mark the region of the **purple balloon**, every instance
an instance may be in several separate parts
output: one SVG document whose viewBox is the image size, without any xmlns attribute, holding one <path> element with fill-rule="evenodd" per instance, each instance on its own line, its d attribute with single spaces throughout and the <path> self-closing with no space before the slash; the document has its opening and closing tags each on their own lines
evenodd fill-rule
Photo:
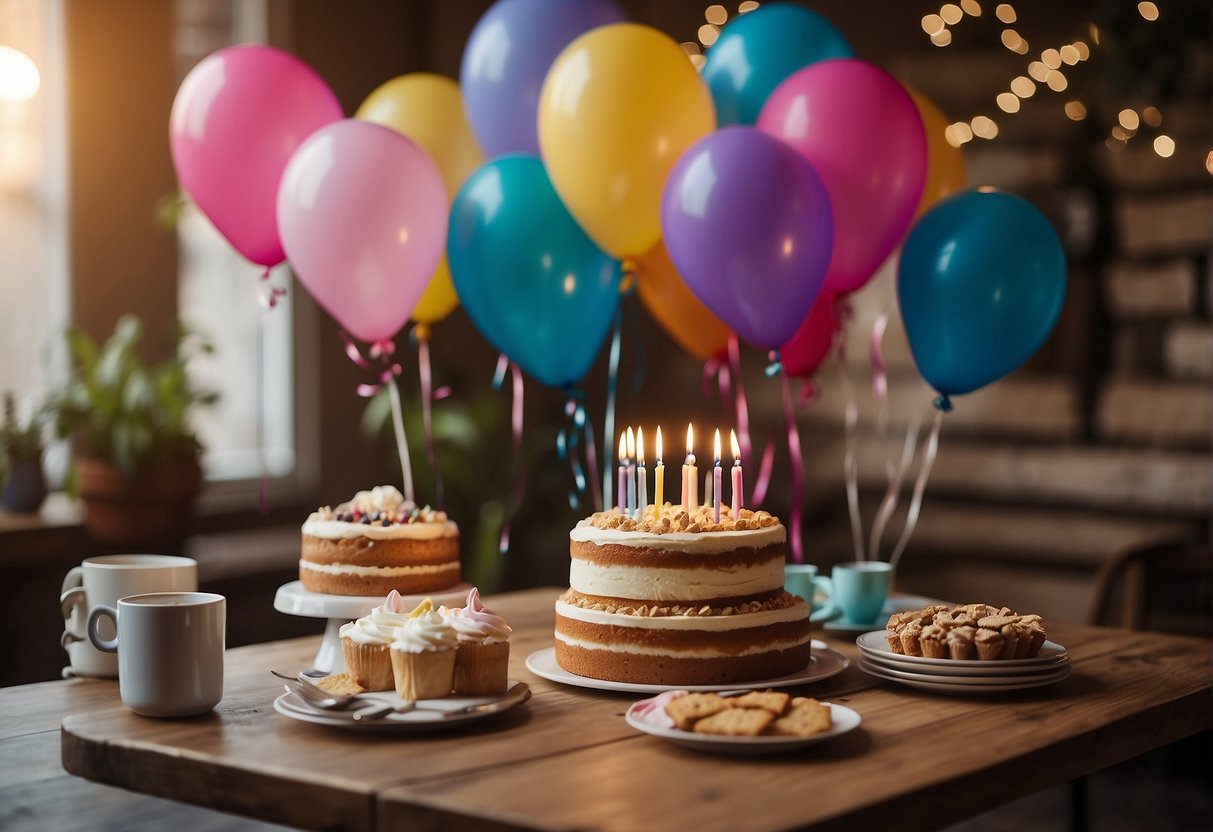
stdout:
<svg viewBox="0 0 1213 832">
<path fill-rule="evenodd" d="M 549 68 L 563 48 L 584 32 L 599 26 L 626 20 L 626 15 L 612 0 L 500 0 L 483 15 L 474 28 L 463 53 L 460 78 L 464 107 L 474 135 L 487 158 L 509 153 L 540 154 L 537 132 L 537 111 L 541 88 Z"/>
<path fill-rule="evenodd" d="M 708 308 L 745 340 L 764 349 L 778 348 L 794 335 L 820 292 L 832 252 L 834 229 L 833 215 L 826 189 L 811 165 L 793 149 L 777 139 L 752 127 L 732 126 L 709 134 L 684 152 L 668 178 L 663 194 L 662 227 L 667 251 L 690 288 Z"/>
</svg>

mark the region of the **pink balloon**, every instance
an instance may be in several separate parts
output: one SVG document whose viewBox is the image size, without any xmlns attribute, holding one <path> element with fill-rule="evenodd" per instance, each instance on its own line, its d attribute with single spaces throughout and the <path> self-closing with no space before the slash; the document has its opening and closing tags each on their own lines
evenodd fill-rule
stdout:
<svg viewBox="0 0 1213 832">
<path fill-rule="evenodd" d="M 843 294 L 862 288 L 903 237 L 912 221 L 926 177 L 927 149 L 923 126 L 912 98 L 894 77 L 877 66 L 855 59 L 837 59 L 815 63 L 789 76 L 769 95 L 755 126 L 791 144 L 813 165 L 826 186 L 834 211 L 836 239 L 824 286 L 827 291 Z"/>
<path fill-rule="evenodd" d="M 792 338 L 779 348 L 779 358 L 785 373 L 792 377 L 812 377 L 828 355 L 834 343 L 836 334 L 840 331 L 842 323 L 837 306 L 837 296 L 824 290 L 818 296 L 809 312 Z"/>
<path fill-rule="evenodd" d="M 320 76 L 292 55 L 267 46 L 245 45 L 222 49 L 201 61 L 186 77 L 176 95 L 170 117 L 170 139 L 173 162 L 182 187 L 237 251 L 252 262 L 269 267 L 285 259 L 276 218 L 276 198 L 281 175 L 291 155 L 314 130 L 343 118 L 339 101 Z"/>
<path fill-rule="evenodd" d="M 309 293 L 352 335 L 373 343 L 391 338 L 404 326 L 439 262 L 444 246 L 448 223 L 447 198 L 441 174 L 432 159 L 413 142 L 392 129 L 348 118 L 320 129 L 304 142 L 287 164 L 277 197 L 277 219 L 284 247 L 294 271 Z"/>
</svg>

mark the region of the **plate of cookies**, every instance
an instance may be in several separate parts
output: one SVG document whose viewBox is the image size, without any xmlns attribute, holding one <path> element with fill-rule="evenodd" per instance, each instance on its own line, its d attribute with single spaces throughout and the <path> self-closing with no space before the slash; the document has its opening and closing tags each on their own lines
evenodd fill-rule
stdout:
<svg viewBox="0 0 1213 832">
<path fill-rule="evenodd" d="M 641 731 L 696 751 L 744 755 L 766 754 L 795 750 L 844 734 L 859 726 L 861 720 L 858 713 L 847 707 L 768 689 L 763 691 L 756 690 L 724 695 L 712 692 L 667 691 L 655 697 L 634 703 L 624 715 L 628 724 Z"/>
</svg>

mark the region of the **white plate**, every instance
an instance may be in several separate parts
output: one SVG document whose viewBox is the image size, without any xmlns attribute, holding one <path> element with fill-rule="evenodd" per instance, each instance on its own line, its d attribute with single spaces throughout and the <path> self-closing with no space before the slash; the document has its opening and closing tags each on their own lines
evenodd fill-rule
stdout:
<svg viewBox="0 0 1213 832">
<path fill-rule="evenodd" d="M 507 692 L 499 696 L 471 697 L 454 696 L 441 699 L 421 700 L 424 704 L 443 710 L 420 709 L 363 720 L 354 720 L 352 710 L 322 710 L 309 705 L 295 692 L 286 692 L 273 701 L 273 707 L 279 714 L 307 723 L 372 733 L 428 731 L 488 717 L 510 709 L 531 698 L 529 687 L 516 680 L 510 680 Z M 468 706 L 500 702 L 500 707 L 495 710 L 446 715 L 442 711 L 455 710 Z M 359 698 L 370 701 L 399 702 L 399 698 L 392 692 L 365 693 Z"/>
<path fill-rule="evenodd" d="M 856 642 L 862 653 L 866 652 L 887 660 L 892 660 L 916 666 L 944 666 L 953 668 L 984 669 L 996 664 L 1000 668 L 1028 668 L 1050 664 L 1069 656 L 1063 645 L 1046 640 L 1037 657 L 991 661 L 939 659 L 898 654 L 889 649 L 885 629 L 866 633 L 857 638 Z"/>
<path fill-rule="evenodd" d="M 641 731 L 696 751 L 742 755 L 770 754 L 795 750 L 847 733 L 860 725 L 861 719 L 857 712 L 844 706 L 826 703 L 831 709 L 832 726 L 830 730 L 810 737 L 773 736 L 733 737 L 720 735 L 698 734 L 673 727 L 651 724 L 637 713 L 637 707 L 643 703 L 637 702 L 630 707 L 625 716 L 627 723 L 634 728 Z"/>
<path fill-rule="evenodd" d="M 828 647 L 824 642 L 814 641 L 811 661 L 802 671 L 778 678 L 747 681 L 739 683 L 694 686 L 629 683 L 590 678 L 567 672 L 556 663 L 554 647 L 545 648 L 529 655 L 526 661 L 526 668 L 536 675 L 547 680 L 569 685 L 608 691 L 636 693 L 657 693 L 674 689 L 703 692 L 715 692 L 754 688 L 774 688 L 796 686 L 825 679 L 840 673 L 849 666 L 849 660 L 842 654 Z"/>
<path fill-rule="evenodd" d="M 860 650 L 860 655 L 869 663 L 895 670 L 923 674 L 935 677 L 961 677 L 991 679 L 1005 679 L 1009 677 L 1047 675 L 1070 663 L 1068 655 L 1063 655 L 1054 660 L 1036 665 L 1025 666 L 1012 664 L 1007 667 L 1001 667 L 1006 663 L 1000 660 L 983 662 L 983 667 L 935 665 L 923 665 L 897 660 L 905 657 L 889 654 L 880 654 L 865 650 Z M 957 662 L 958 665 L 967 665 L 969 662 Z"/>
<path fill-rule="evenodd" d="M 884 622 L 891 614 L 913 610 L 919 610 L 929 606 L 946 602 L 937 599 L 924 596 L 897 596 L 887 598 L 877 619 Z M 857 624 L 843 620 L 836 619 L 826 623 L 823 628 L 827 631 L 842 634 L 858 634 L 870 631 L 877 622 L 871 622 L 867 624 Z"/>
<path fill-rule="evenodd" d="M 1069 675 L 1072 669 L 1071 665 L 1066 664 L 1055 673 L 1045 676 L 1031 677 L 1027 680 L 994 683 L 993 679 L 979 684 L 958 683 L 954 681 L 954 677 L 938 677 L 894 671 L 876 666 L 861 656 L 858 663 L 859 669 L 876 677 L 915 688 L 933 692 L 957 695 L 980 695 L 1028 689 L 1054 684 L 1061 681 Z"/>
<path fill-rule="evenodd" d="M 873 674 L 879 674 L 886 678 L 908 681 L 922 681 L 971 686 L 1000 686 L 1038 681 L 1042 683 L 1058 681 L 1068 675 L 1071 670 L 1070 664 L 1066 663 L 1044 672 L 1027 672 L 1014 675 L 1002 676 L 945 676 L 929 672 L 913 672 L 872 661 L 867 655 L 861 655 L 860 660 L 861 669 Z"/>
</svg>

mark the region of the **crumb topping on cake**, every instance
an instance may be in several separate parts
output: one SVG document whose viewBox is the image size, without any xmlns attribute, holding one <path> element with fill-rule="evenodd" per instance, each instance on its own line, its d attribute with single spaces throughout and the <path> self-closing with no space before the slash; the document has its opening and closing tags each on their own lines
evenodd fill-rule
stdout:
<svg viewBox="0 0 1213 832">
<path fill-rule="evenodd" d="M 728 606 L 694 605 L 644 605 L 610 604 L 569 589 L 560 596 L 560 601 L 577 608 L 612 614 L 631 615 L 642 617 L 667 617 L 674 616 L 693 617 L 726 616 L 786 609 L 805 603 L 800 598 L 785 592 L 774 598 Z"/>
<path fill-rule="evenodd" d="M 689 514 L 680 506 L 668 502 L 663 505 L 658 519 L 654 520 L 651 508 L 647 509 L 641 521 L 613 510 L 595 513 L 579 523 L 603 530 L 633 531 L 651 534 L 676 533 L 728 532 L 772 527 L 779 524 L 779 519 L 764 510 L 754 511 L 742 507 L 737 518 L 732 518 L 731 506 L 721 505 L 720 523 L 714 523 L 714 508 L 707 506 L 695 507 Z"/>
<path fill-rule="evenodd" d="M 335 507 L 323 506 L 313 514 L 313 519 L 329 522 L 341 522 L 368 525 L 389 526 L 422 523 L 445 523 L 449 519 L 444 511 L 433 509 L 428 505 L 421 507 L 408 500 L 393 486 L 378 486 L 370 490 L 358 492 L 352 499 Z"/>
</svg>

